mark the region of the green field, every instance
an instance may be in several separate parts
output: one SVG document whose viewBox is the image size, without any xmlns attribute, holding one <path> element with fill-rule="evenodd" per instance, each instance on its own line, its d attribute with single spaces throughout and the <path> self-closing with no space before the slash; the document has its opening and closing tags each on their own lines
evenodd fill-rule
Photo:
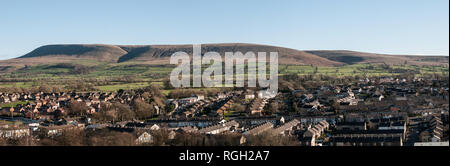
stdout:
<svg viewBox="0 0 450 166">
<path fill-rule="evenodd" d="M 151 65 L 124 63 L 117 64 L 105 63 L 77 62 L 76 64 L 81 65 L 89 70 L 87 72 L 77 73 L 75 68 L 58 64 L 29 66 L 9 73 L 0 73 L 0 88 L 29 88 L 39 86 L 44 83 L 50 85 L 55 85 L 64 87 L 68 84 L 83 82 L 83 83 L 90 84 L 98 90 L 107 92 L 122 89 L 133 89 L 145 87 L 151 84 L 163 86 L 163 81 L 168 78 L 172 70 L 176 66 L 170 65 Z M 418 76 L 429 74 L 439 74 L 448 75 L 449 71 L 448 66 L 424 66 L 402 65 L 392 65 L 390 66 L 378 64 L 355 64 L 336 67 L 318 67 L 310 65 L 278 65 L 279 75 L 295 74 L 300 75 L 325 75 L 339 77 L 360 75 L 369 77 L 374 76 L 387 76 L 398 75 L 404 73 L 411 72 Z M 167 94 L 170 92 L 164 92 Z"/>
<path fill-rule="evenodd" d="M 19 101 L 15 102 L 2 104 L 0 104 L 0 108 L 5 108 L 16 107 L 18 105 L 22 104 L 26 104 L 30 101 Z"/>
<path fill-rule="evenodd" d="M 388 68 L 395 69 L 401 69 L 398 71 L 390 71 L 381 65 L 359 64 L 355 64 L 353 65 L 348 65 L 337 67 L 316 67 L 308 65 L 279 65 L 279 70 L 280 74 L 297 74 L 302 75 L 315 74 L 319 74 L 333 76 L 344 76 L 365 75 L 369 77 L 372 76 L 389 76 L 401 74 L 410 71 L 415 71 L 419 73 L 415 75 L 434 74 L 432 73 L 441 74 L 448 74 L 449 70 L 448 66 L 423 66 L 401 65 L 392 65 Z"/>
</svg>

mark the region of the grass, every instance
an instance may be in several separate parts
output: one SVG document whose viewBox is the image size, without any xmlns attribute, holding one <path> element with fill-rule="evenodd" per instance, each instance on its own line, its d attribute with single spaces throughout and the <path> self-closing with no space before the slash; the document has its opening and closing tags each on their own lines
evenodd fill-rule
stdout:
<svg viewBox="0 0 450 166">
<path fill-rule="evenodd" d="M 168 96 L 171 91 L 172 90 L 163 90 L 163 94 L 167 96 Z"/>
<path fill-rule="evenodd" d="M 0 88 L 3 87 L 9 88 L 13 87 L 22 88 L 28 88 L 33 87 L 33 83 L 27 82 L 15 82 L 11 83 L 6 83 L 0 84 Z"/>
<path fill-rule="evenodd" d="M 0 88 L 12 88 L 10 87 L 27 88 L 34 87 L 40 84 L 39 82 L 44 82 L 50 85 L 58 85 L 64 87 L 65 82 L 74 82 L 80 79 L 87 79 L 108 81 L 113 80 L 120 80 L 113 82 L 109 82 L 110 85 L 99 85 L 95 86 L 101 91 L 115 91 L 121 89 L 132 89 L 144 87 L 150 84 L 163 86 L 162 81 L 169 76 L 174 66 L 166 65 L 147 65 L 127 63 L 114 64 L 102 62 L 82 61 L 77 61 L 73 63 L 92 67 L 93 71 L 86 74 L 74 74 L 71 68 L 58 67 L 58 65 L 38 65 L 29 67 L 25 69 L 21 69 L 14 72 L 4 73 L 0 73 Z M 358 75 L 375 76 L 391 76 L 400 74 L 402 73 L 391 73 L 380 65 L 362 64 L 355 64 L 336 67 L 317 67 L 309 65 L 279 65 L 279 75 L 295 74 L 300 75 L 307 75 L 311 74 L 341 77 Z M 448 66 L 425 66 L 403 65 L 391 65 L 390 69 L 400 69 L 406 71 L 419 71 L 416 75 L 421 76 L 425 74 L 441 74 L 448 75 L 449 71 Z M 129 83 L 126 81 L 119 81 L 127 77 L 132 77 L 135 83 Z M 165 95 L 171 91 L 164 91 Z"/>
<path fill-rule="evenodd" d="M 0 108 L 5 108 L 16 107 L 18 105 L 22 104 L 26 104 L 30 101 L 19 101 L 15 102 L 2 104 L 0 104 Z"/>
<path fill-rule="evenodd" d="M 116 91 L 120 89 L 136 89 L 145 87 L 149 86 L 149 84 L 145 82 L 140 82 L 142 83 L 129 83 L 113 85 L 99 86 L 95 87 L 97 88 L 101 91 L 106 92 L 111 92 Z"/>
<path fill-rule="evenodd" d="M 235 111 L 229 111 L 225 113 L 224 112 L 224 116 L 228 117 L 229 116 L 233 115 Z"/>
<path fill-rule="evenodd" d="M 15 125 L 19 123 L 19 121 L 14 121 L 0 120 L 0 124 L 13 125 Z"/>
<path fill-rule="evenodd" d="M 392 73 L 382 67 L 382 65 L 358 64 L 348 65 L 337 67 L 317 67 L 317 71 L 316 67 L 308 65 L 280 65 L 279 70 L 281 74 L 296 74 L 303 75 L 314 74 L 318 74 L 334 76 L 342 77 L 343 76 L 363 75 L 370 76 L 389 76 L 401 74 L 402 73 Z M 448 74 L 449 70 L 448 66 L 424 66 L 418 67 L 420 66 L 404 65 L 391 65 L 390 68 L 395 69 L 403 69 L 406 71 L 418 71 L 421 73 L 417 75 L 431 74 L 435 73 L 440 74 Z"/>
</svg>

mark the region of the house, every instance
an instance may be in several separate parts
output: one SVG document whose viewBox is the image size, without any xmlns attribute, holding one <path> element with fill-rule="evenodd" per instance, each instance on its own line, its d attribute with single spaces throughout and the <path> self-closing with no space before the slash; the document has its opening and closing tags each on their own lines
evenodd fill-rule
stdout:
<svg viewBox="0 0 450 166">
<path fill-rule="evenodd" d="M 305 133 L 304 131 L 303 137 L 315 137 L 320 136 L 319 131 L 317 129 L 313 128 L 309 128 Z"/>
<path fill-rule="evenodd" d="M 443 123 L 440 117 L 437 116 L 439 115 L 431 115 L 431 117 L 429 121 L 429 128 L 428 128 L 430 135 L 429 141 L 434 142 L 441 142 L 441 138 L 442 140 L 444 133 L 443 135 L 444 130 Z"/>
<path fill-rule="evenodd" d="M 406 123 L 403 121 L 399 121 L 397 122 L 386 122 L 378 124 L 378 130 L 406 130 Z"/>
<path fill-rule="evenodd" d="M 313 126 L 310 125 L 307 130 L 307 131 L 303 133 L 303 137 L 305 138 L 307 137 L 312 139 L 309 139 L 311 144 L 310 146 L 315 146 L 315 141 L 320 137 L 321 137 L 324 132 L 329 128 L 329 123 L 324 120 L 321 121 L 317 123 Z"/>
<path fill-rule="evenodd" d="M 89 114 L 93 114 L 96 113 L 96 109 L 92 107 L 89 107 L 87 111 L 85 111 Z"/>
<path fill-rule="evenodd" d="M 245 99 L 254 99 L 255 97 L 255 95 L 253 94 L 246 94 L 245 97 Z"/>
<path fill-rule="evenodd" d="M 192 96 L 197 99 L 195 100 L 197 101 L 204 100 L 205 99 L 204 95 L 196 95 L 198 94 Z"/>
<path fill-rule="evenodd" d="M 150 130 L 159 130 L 161 128 L 156 124 L 154 124 L 151 128 L 150 126 Z"/>
<path fill-rule="evenodd" d="M 215 112 L 220 115 L 227 113 L 228 109 L 230 109 L 234 103 L 234 101 L 235 100 L 231 99 L 229 100 L 221 107 Z"/>
<path fill-rule="evenodd" d="M 418 142 L 414 143 L 414 146 L 444 146 L 448 147 L 449 146 L 449 142 L 448 141 L 446 142 Z"/>
<path fill-rule="evenodd" d="M 401 136 L 382 136 L 362 137 L 357 136 L 355 137 L 342 136 L 339 136 L 335 137 L 331 137 L 329 140 L 330 144 L 328 145 L 333 146 L 403 146 L 403 140 Z"/>
<path fill-rule="evenodd" d="M 273 129 L 272 133 L 276 135 L 286 135 L 286 132 L 292 131 L 294 127 L 298 125 L 299 123 L 300 125 L 300 121 L 296 119 L 294 119 L 289 122 L 277 128 Z"/>
<path fill-rule="evenodd" d="M 395 101 L 407 101 L 407 97 L 406 96 L 404 97 L 397 97 L 396 96 Z"/>
<path fill-rule="evenodd" d="M 258 97 L 260 98 L 267 99 L 274 98 L 277 94 L 275 91 L 263 90 L 259 91 L 258 92 Z"/>
<path fill-rule="evenodd" d="M 325 120 L 321 120 L 323 121 L 320 121 L 313 126 L 312 125 L 308 126 L 308 129 L 299 137 L 299 141 L 301 145 L 306 146 L 321 146 L 321 143 L 316 142 L 318 141 L 318 140 L 324 132 L 326 130 L 329 128 L 329 124 Z"/>
<path fill-rule="evenodd" d="M 243 133 L 245 135 L 258 135 L 273 128 L 273 123 L 269 122 L 267 122 L 263 124 L 253 128 L 254 129 L 251 129 Z"/>
<path fill-rule="evenodd" d="M 31 131 L 37 131 L 40 124 L 38 123 L 29 123 L 28 125 Z"/>
<path fill-rule="evenodd" d="M 255 99 L 252 103 L 250 107 L 251 114 L 261 114 L 263 110 L 265 105 L 267 104 L 267 100 L 266 99 L 262 99 L 258 98 L 259 99 Z"/>
<path fill-rule="evenodd" d="M 284 124 L 285 122 L 285 118 L 283 117 L 281 117 L 279 121 L 280 121 L 281 124 Z"/>
<path fill-rule="evenodd" d="M 196 97 L 191 97 L 187 98 L 179 99 L 178 102 L 180 105 L 191 104 L 197 101 L 198 98 Z"/>
<path fill-rule="evenodd" d="M 222 93 L 218 93 L 220 94 L 217 94 L 217 99 L 224 99 L 228 97 L 228 96 Z"/>
<path fill-rule="evenodd" d="M 326 131 L 329 127 L 329 123 L 325 120 L 321 120 L 323 121 L 320 121 L 318 125 L 324 126 L 323 127 Z"/>
<path fill-rule="evenodd" d="M 65 125 L 54 126 L 56 125 L 46 126 L 39 126 L 39 129 L 46 131 L 47 131 L 47 136 L 51 137 L 53 136 L 57 136 L 61 135 L 64 131 L 73 130 L 80 130 L 85 128 L 80 128 L 76 125 L 71 125 L 73 124 L 68 125 L 64 123 L 67 123 L 64 119 L 61 123 Z"/>
<path fill-rule="evenodd" d="M 0 128 L 0 138 L 20 138 L 31 135 L 30 134 L 30 129 L 26 128 Z"/>
<path fill-rule="evenodd" d="M 144 132 L 135 140 L 136 144 L 152 143 L 153 143 L 153 136 L 150 134 L 146 132 Z"/>
<path fill-rule="evenodd" d="M 302 135 L 304 136 L 299 137 L 299 142 L 301 146 L 317 146 L 315 137 L 308 136 Z"/>
<path fill-rule="evenodd" d="M 247 141 L 247 139 L 245 135 L 242 135 L 240 139 L 240 145 L 242 145 L 246 143 Z"/>
<path fill-rule="evenodd" d="M 339 130 L 367 130 L 367 126 L 365 122 L 339 122 L 337 123 L 336 124 L 336 129 Z"/>
<path fill-rule="evenodd" d="M 174 130 L 171 130 L 168 135 L 168 139 L 171 140 L 175 139 L 176 133 Z"/>
<path fill-rule="evenodd" d="M 198 131 L 198 129 L 195 125 L 194 127 L 189 126 L 185 126 L 185 127 L 178 128 L 177 132 L 178 131 L 179 132 L 190 133 Z"/>
<path fill-rule="evenodd" d="M 369 138 L 378 137 L 401 137 L 403 141 L 404 137 L 405 139 L 405 134 L 403 130 L 337 130 L 332 133 L 332 137 L 358 137 L 362 138 L 365 137 Z"/>
<path fill-rule="evenodd" d="M 240 124 L 233 120 L 222 124 L 219 124 L 203 128 L 198 131 L 199 133 L 206 134 L 217 134 L 222 133 L 228 131 L 233 128 L 237 128 L 239 125 Z"/>
</svg>

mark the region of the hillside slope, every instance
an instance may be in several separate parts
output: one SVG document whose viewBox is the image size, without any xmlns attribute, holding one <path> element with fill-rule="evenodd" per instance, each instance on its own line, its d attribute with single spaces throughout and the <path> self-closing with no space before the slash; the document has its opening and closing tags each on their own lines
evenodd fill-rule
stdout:
<svg viewBox="0 0 450 166">
<path fill-rule="evenodd" d="M 68 59 L 72 58 L 89 59 L 105 62 L 115 62 L 123 55 L 128 53 L 119 47 L 112 45 L 47 45 L 38 48 L 27 54 L 18 58 L 31 58 L 51 56 L 69 56 Z"/>
<path fill-rule="evenodd" d="M 333 66 L 340 65 L 343 63 L 334 61 L 301 51 L 296 50 L 292 49 L 272 46 L 251 44 L 233 43 L 228 44 L 206 44 L 202 45 L 202 53 L 211 52 L 217 52 L 224 57 L 225 52 L 235 52 L 239 51 L 243 53 L 251 51 L 256 53 L 261 52 L 266 52 L 268 56 L 270 52 L 278 52 L 279 56 L 279 64 L 290 64 L 305 65 L 310 64 L 322 66 Z M 152 46 L 119 46 L 123 49 L 128 51 L 129 53 L 119 58 L 118 62 L 134 61 L 135 62 L 147 62 L 151 63 L 156 60 L 165 61 L 165 63 L 169 63 L 169 59 L 172 54 L 176 52 L 182 51 L 192 55 L 192 45 L 156 45 Z"/>
<path fill-rule="evenodd" d="M 305 52 L 319 56 L 330 60 L 347 64 L 370 63 L 382 63 L 394 65 L 404 64 L 419 65 L 448 65 L 449 61 L 448 56 L 422 56 L 400 55 L 395 55 L 379 54 L 359 52 L 342 50 L 320 50 L 316 51 L 305 51 Z"/>
<path fill-rule="evenodd" d="M 81 63 L 85 64 L 110 63 L 154 64 L 168 64 L 171 55 L 176 52 L 182 51 L 192 55 L 192 45 L 133 45 L 129 46 L 125 45 L 79 45 L 74 44 L 70 45 L 49 45 L 40 47 L 25 55 L 14 59 L 0 61 L 0 66 L 9 70 L 8 66 L 18 67 L 28 65 L 62 63 Z M 349 64 L 368 63 L 405 64 L 405 63 L 417 65 L 448 65 L 448 56 L 419 56 L 397 55 L 392 55 L 368 53 L 351 51 L 333 50 L 303 51 L 287 48 L 265 45 L 238 43 L 225 43 L 221 44 L 202 44 L 202 53 L 213 51 L 217 52 L 222 56 L 227 52 L 233 52 L 240 51 L 244 53 L 249 51 L 258 52 L 279 52 L 279 64 L 307 65 L 324 66 L 336 66 Z"/>
</svg>

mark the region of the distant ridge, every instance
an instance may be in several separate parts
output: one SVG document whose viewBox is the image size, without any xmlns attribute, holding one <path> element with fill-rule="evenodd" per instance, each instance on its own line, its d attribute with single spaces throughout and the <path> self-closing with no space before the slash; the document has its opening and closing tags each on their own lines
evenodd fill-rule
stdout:
<svg viewBox="0 0 450 166">
<path fill-rule="evenodd" d="M 354 51 L 342 50 L 325 50 L 320 51 L 306 51 L 306 52 L 334 61 L 341 62 L 346 64 L 369 63 L 374 63 L 397 64 L 402 64 L 407 63 L 417 65 L 434 65 L 447 64 L 448 66 L 449 61 L 448 56 L 426 56 L 404 55 L 393 55 L 381 54 L 358 52 Z"/>
<path fill-rule="evenodd" d="M 25 55 L 18 58 L 31 58 L 35 57 L 56 56 L 71 56 L 79 58 L 94 59 L 94 60 L 110 62 L 115 62 L 123 55 L 127 53 L 127 52 L 117 46 L 111 45 L 84 45 L 80 44 L 78 45 L 75 44 L 71 45 L 48 45 L 40 47 Z"/>
<path fill-rule="evenodd" d="M 0 61 L 0 66 L 30 65 L 37 64 L 60 63 L 64 63 L 82 60 L 87 61 L 110 63 L 123 63 L 168 64 L 170 56 L 174 53 L 179 51 L 183 51 L 192 54 L 192 45 L 115 45 L 93 44 L 68 44 L 66 45 L 48 45 L 40 47 L 23 56 L 8 60 Z M 223 56 L 225 52 L 233 52 L 240 51 L 244 53 L 249 51 L 258 52 L 279 52 L 279 64 L 309 65 L 324 66 L 336 66 L 349 64 L 368 63 L 403 64 L 405 63 L 417 65 L 448 65 L 448 56 L 419 56 L 397 55 L 392 55 L 368 53 L 343 50 L 320 50 L 302 51 L 293 49 L 274 46 L 256 44 L 240 43 L 223 43 L 221 44 L 202 44 L 202 53 L 213 51 L 217 52 Z"/>
</svg>

